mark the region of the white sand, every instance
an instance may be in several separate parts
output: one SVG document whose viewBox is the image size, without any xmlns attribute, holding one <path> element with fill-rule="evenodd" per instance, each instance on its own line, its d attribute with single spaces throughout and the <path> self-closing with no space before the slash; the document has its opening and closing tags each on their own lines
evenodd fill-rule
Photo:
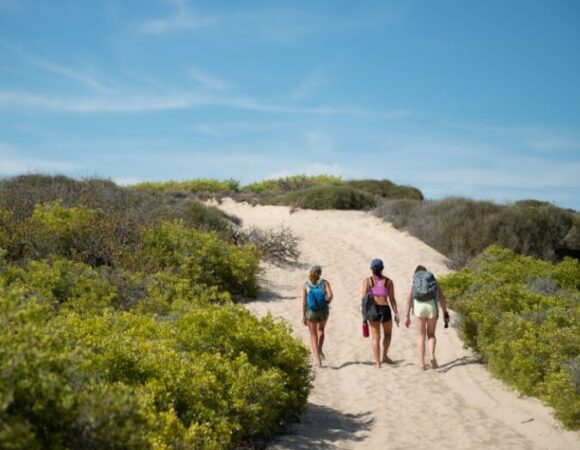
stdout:
<svg viewBox="0 0 580 450">
<path fill-rule="evenodd" d="M 417 239 L 399 231 L 366 213 L 353 211 L 297 211 L 291 214 L 288 207 L 254 207 L 225 200 L 220 208 L 241 218 L 246 226 L 277 228 L 284 223 L 300 240 L 301 268 L 282 268 L 266 264 L 261 279 L 263 291 L 258 300 L 247 305 L 259 316 L 268 312 L 289 322 L 297 335 L 308 345 L 308 330 L 301 322 L 301 290 L 310 263 L 322 264 L 324 278 L 330 282 L 335 295 L 327 328 L 325 368 L 317 369 L 308 412 L 289 434 L 281 437 L 269 446 L 273 449 L 475 449 L 486 448 L 511 449 L 580 449 L 580 433 L 563 430 L 553 418 L 551 410 L 535 399 L 522 398 L 498 381 L 464 349 L 455 329 L 439 326 L 437 332 L 439 370 L 418 370 L 415 323 L 408 329 L 395 327 L 389 355 L 397 364 L 379 369 L 373 368 L 370 338 L 362 338 L 359 306 L 361 281 L 369 274 L 368 266 L 371 258 L 380 257 L 386 262 L 385 274 L 394 280 L 396 298 L 403 322 L 405 300 L 415 265 L 422 263 L 439 276 L 448 272 L 443 256 Z"/>
</svg>

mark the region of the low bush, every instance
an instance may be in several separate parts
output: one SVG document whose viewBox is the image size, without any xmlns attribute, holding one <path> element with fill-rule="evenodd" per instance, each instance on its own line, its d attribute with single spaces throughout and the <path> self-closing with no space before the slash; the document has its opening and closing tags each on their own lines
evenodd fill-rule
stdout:
<svg viewBox="0 0 580 450">
<path fill-rule="evenodd" d="M 340 177 L 325 175 L 310 176 L 302 175 L 298 175 L 274 179 L 270 179 L 250 184 L 244 187 L 243 191 L 259 194 L 269 194 L 269 195 L 300 190 L 322 185 L 340 185 L 343 183 Z"/>
<path fill-rule="evenodd" d="M 286 327 L 267 318 L 258 320 L 245 309 L 234 306 L 193 307 L 179 319 L 160 321 L 149 315 L 110 311 L 98 316 L 86 316 L 71 312 L 51 316 L 49 307 L 18 288 L 1 288 L 0 293 L 0 378 L 0 448 L 157 448 L 184 448 L 215 449 L 230 448 L 246 439 L 271 436 L 283 421 L 304 410 L 311 380 L 306 351 L 298 341 L 291 338 Z"/>
<path fill-rule="evenodd" d="M 374 208 L 377 203 L 376 198 L 372 195 L 360 190 L 346 186 L 319 186 L 298 191 L 294 191 L 264 200 L 265 204 L 285 205 L 297 208 L 321 210 L 333 209 L 344 210 L 368 210 Z"/>
<path fill-rule="evenodd" d="M 235 236 L 234 240 L 237 245 L 245 245 L 249 244 L 258 249 L 261 253 L 262 257 L 276 264 L 292 264 L 297 262 L 299 256 L 298 243 L 297 237 L 293 234 L 289 228 L 282 226 L 279 230 L 271 229 L 266 230 L 254 227 L 251 227 L 247 229 L 239 228 Z"/>
<path fill-rule="evenodd" d="M 232 302 L 233 297 L 255 295 L 261 251 L 249 243 L 236 243 L 239 221 L 178 194 L 125 189 L 103 180 L 74 181 L 65 177 L 28 176 L 0 181 L 0 448 L 23 449 L 60 448 L 162 449 L 177 448 L 219 449 L 243 446 L 245 441 L 272 436 L 285 421 L 295 419 L 305 408 L 312 377 L 305 347 L 291 335 L 291 329 L 268 318 L 259 320 Z"/>
<path fill-rule="evenodd" d="M 239 219 L 227 215 L 215 208 L 205 206 L 189 196 L 177 195 L 171 192 L 159 192 L 142 189 L 132 189 L 120 187 L 107 180 L 97 179 L 75 180 L 62 176 L 28 175 L 0 180 L 0 209 L 10 215 L 12 223 L 19 224 L 29 220 L 36 209 L 49 204 L 56 204 L 66 208 L 87 208 L 97 211 L 116 229 L 111 235 L 111 239 L 118 238 L 124 243 L 136 239 L 132 233 L 140 228 L 155 225 L 164 220 L 182 219 L 187 225 L 206 231 L 218 231 L 224 239 L 231 239 L 232 225 L 238 223 Z"/>
<path fill-rule="evenodd" d="M 350 180 L 343 182 L 348 186 L 361 190 L 373 195 L 387 199 L 400 199 L 423 200 L 423 196 L 420 190 L 414 187 L 397 185 L 389 180 Z"/>
<path fill-rule="evenodd" d="M 142 247 L 134 254 L 127 256 L 126 263 L 127 267 L 136 268 L 145 273 L 153 273 L 168 270 L 196 285 L 216 286 L 231 293 L 251 297 L 256 295 L 258 288 L 256 277 L 259 269 L 260 253 L 256 248 L 250 245 L 238 246 L 221 241 L 216 233 L 205 233 L 186 227 L 183 223 L 179 222 L 163 222 L 159 226 L 144 231 Z"/>
<path fill-rule="evenodd" d="M 208 179 L 204 178 L 202 179 L 193 179 L 182 181 L 176 181 L 172 180 L 164 182 L 142 182 L 131 186 L 132 189 L 139 189 L 160 192 L 178 192 L 182 191 L 197 194 L 211 193 L 214 194 L 218 193 L 226 194 L 240 191 L 240 185 L 239 181 L 231 179 L 225 180 Z"/>
<path fill-rule="evenodd" d="M 388 200 L 373 211 L 378 216 L 392 223 L 395 227 L 404 229 L 450 258 L 456 267 L 461 267 L 491 244 L 497 244 L 523 254 L 535 256 L 547 260 L 555 261 L 566 255 L 566 249 L 573 251 L 570 247 L 576 241 L 571 233 L 576 223 L 574 213 L 543 202 L 528 201 L 509 205 L 499 205 L 491 202 L 470 200 L 463 198 L 448 198 L 441 200 L 424 202 L 409 200 Z"/>
<path fill-rule="evenodd" d="M 493 374 L 519 389 L 522 393 L 539 397 L 554 408 L 556 417 L 569 427 L 575 429 L 580 428 L 580 386 L 578 374 L 578 364 L 580 354 L 580 262 L 568 258 L 556 265 L 532 257 L 520 255 L 498 246 L 492 246 L 472 261 L 467 268 L 443 278 L 441 283 L 451 306 L 461 314 L 461 331 L 465 344 L 479 352 L 488 363 Z"/>
<path fill-rule="evenodd" d="M 236 198 L 241 201 L 249 201 L 253 203 L 278 204 L 296 207 L 314 209 L 368 209 L 376 206 L 378 200 L 382 198 L 401 198 L 423 200 L 423 195 L 419 190 L 413 187 L 397 185 L 388 180 L 343 180 L 339 177 L 325 175 L 313 176 L 299 175 L 285 178 L 266 180 L 246 186 Z M 256 197 L 247 197 L 252 194 Z"/>
</svg>

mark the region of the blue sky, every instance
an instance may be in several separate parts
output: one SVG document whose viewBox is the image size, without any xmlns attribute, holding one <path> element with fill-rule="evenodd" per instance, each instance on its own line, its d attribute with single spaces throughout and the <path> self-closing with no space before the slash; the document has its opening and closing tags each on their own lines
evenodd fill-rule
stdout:
<svg viewBox="0 0 580 450">
<path fill-rule="evenodd" d="M 0 177 L 32 172 L 61 173 L 75 177 L 101 176 L 123 184 L 145 180 L 189 179 L 202 177 L 239 179 L 243 184 L 281 175 L 327 173 L 349 178 L 383 178 L 420 188 L 429 199 L 458 195 L 501 202 L 534 197 L 580 211 L 580 2 L 573 0 L 482 1 L 458 0 L 335 1 L 53 0 L 0 0 Z"/>
</svg>

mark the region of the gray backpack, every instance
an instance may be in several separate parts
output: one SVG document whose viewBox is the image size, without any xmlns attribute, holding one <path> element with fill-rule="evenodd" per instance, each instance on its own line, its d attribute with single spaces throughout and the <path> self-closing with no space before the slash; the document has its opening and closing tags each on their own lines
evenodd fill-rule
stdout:
<svg viewBox="0 0 580 450">
<path fill-rule="evenodd" d="M 434 276 L 431 272 L 427 271 L 420 271 L 415 273 L 413 279 L 412 294 L 413 298 L 419 301 L 428 301 L 436 299 L 437 295 L 437 291 L 438 287 L 437 282 Z"/>
</svg>

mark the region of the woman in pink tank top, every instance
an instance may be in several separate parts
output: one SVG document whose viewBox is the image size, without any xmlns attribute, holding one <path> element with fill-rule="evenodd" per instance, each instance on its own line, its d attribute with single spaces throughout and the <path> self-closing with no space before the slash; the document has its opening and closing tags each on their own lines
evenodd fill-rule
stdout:
<svg viewBox="0 0 580 450">
<path fill-rule="evenodd" d="M 388 352 L 391 340 L 393 320 L 392 319 L 391 308 L 394 314 L 394 320 L 399 326 L 399 318 L 397 304 L 395 298 L 393 281 L 381 274 L 384 268 L 382 260 L 378 259 L 373 259 L 371 265 L 372 277 L 365 278 L 362 287 L 362 296 L 366 295 L 369 290 L 373 294 L 376 310 L 376 314 L 369 319 L 372 342 L 372 346 L 375 363 L 375 367 L 380 368 L 382 363 L 392 364 L 394 362 L 388 357 Z M 382 352 L 380 347 L 381 335 L 381 327 L 383 331 L 383 337 L 382 341 L 383 345 Z"/>
</svg>

